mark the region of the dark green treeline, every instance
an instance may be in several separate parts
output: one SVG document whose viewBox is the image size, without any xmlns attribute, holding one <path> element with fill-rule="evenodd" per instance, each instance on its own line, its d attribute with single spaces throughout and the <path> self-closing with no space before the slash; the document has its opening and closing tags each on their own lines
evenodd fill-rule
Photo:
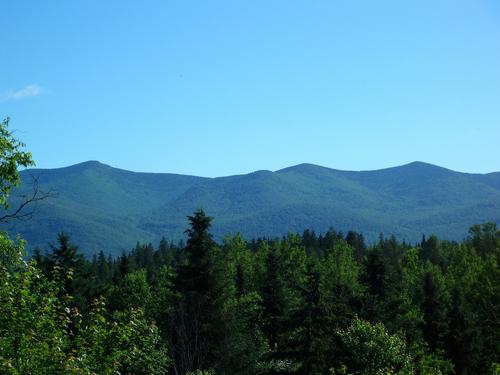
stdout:
<svg viewBox="0 0 500 375">
<path fill-rule="evenodd" d="M 460 243 L 442 241 L 432 235 L 414 246 L 381 236 L 378 244 L 367 246 L 361 234 L 354 232 L 344 234 L 331 230 L 321 236 L 309 231 L 276 239 L 260 239 L 247 242 L 237 235 L 216 244 L 210 234 L 211 219 L 200 210 L 188 218 L 187 243 L 173 244 L 164 239 L 157 245 L 139 244 L 130 252 L 112 260 L 102 252 L 88 260 L 83 258 L 66 235 L 61 234 L 56 245 L 46 252 L 36 251 L 32 261 L 26 262 L 19 255 L 22 246 L 2 236 L 0 307 L 0 372 L 11 374 L 65 373 L 86 374 L 312 374 L 500 374 L 500 270 L 500 231 L 491 223 L 472 227 L 467 239 Z"/>
</svg>

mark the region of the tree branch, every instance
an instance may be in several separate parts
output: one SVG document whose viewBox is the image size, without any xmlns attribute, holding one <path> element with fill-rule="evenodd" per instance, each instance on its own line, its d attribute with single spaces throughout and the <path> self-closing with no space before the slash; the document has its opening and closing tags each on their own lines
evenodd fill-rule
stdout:
<svg viewBox="0 0 500 375">
<path fill-rule="evenodd" d="M 22 201 L 13 212 L 0 216 L 0 223 L 7 223 L 12 220 L 30 220 L 35 212 L 36 203 L 51 197 L 53 197 L 56 195 L 51 191 L 45 192 L 40 190 L 38 180 L 39 176 L 36 177 L 32 175 L 30 175 L 33 181 L 32 187 L 33 185 L 32 193 L 28 195 L 26 194 L 20 196 Z M 28 211 L 25 210 L 28 206 L 32 208 Z"/>
</svg>

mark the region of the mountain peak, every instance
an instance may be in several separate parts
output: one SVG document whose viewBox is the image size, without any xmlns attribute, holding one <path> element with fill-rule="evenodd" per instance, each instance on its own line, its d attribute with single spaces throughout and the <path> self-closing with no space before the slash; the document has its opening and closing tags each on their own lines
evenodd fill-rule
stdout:
<svg viewBox="0 0 500 375">
<path fill-rule="evenodd" d="M 90 160 L 88 161 L 87 161 L 75 164 L 73 167 L 79 166 L 80 167 L 94 167 L 105 166 L 109 166 L 96 160 Z"/>
<path fill-rule="evenodd" d="M 388 168 L 391 169 L 405 170 L 412 173 L 454 173 L 455 171 L 436 165 L 420 161 L 415 161 L 410 163 L 399 166 L 392 168 Z"/>
<path fill-rule="evenodd" d="M 422 168 L 436 168 L 447 169 L 433 164 L 421 161 L 414 161 L 403 165 L 400 166 L 403 167 Z"/>
<path fill-rule="evenodd" d="M 67 167 L 67 168 L 76 169 L 85 169 L 106 168 L 112 168 L 108 165 L 100 162 L 96 160 L 90 160 L 84 162 L 78 163 Z"/>
<path fill-rule="evenodd" d="M 331 168 L 325 167 L 318 165 L 310 163 L 301 163 L 296 165 L 284 168 L 276 171 L 277 172 L 304 172 L 316 170 L 332 170 Z"/>
</svg>

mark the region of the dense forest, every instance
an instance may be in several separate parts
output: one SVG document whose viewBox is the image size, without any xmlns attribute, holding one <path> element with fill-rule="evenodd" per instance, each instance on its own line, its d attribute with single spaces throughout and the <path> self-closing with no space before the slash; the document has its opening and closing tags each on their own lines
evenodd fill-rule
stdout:
<svg viewBox="0 0 500 375">
<path fill-rule="evenodd" d="M 157 246 L 138 243 L 135 248 L 114 258 L 102 251 L 87 259 L 67 235 L 61 232 L 50 247 L 27 254 L 24 241 L 0 231 L 0 374 L 172 374 L 176 375 L 335 374 L 500 374 L 500 270 L 500 232 L 493 222 L 471 227 L 467 238 L 461 242 L 442 241 L 433 235 L 413 244 L 381 235 L 376 243 L 368 245 L 361 233 L 330 230 L 320 236 L 310 230 L 278 238 L 263 238 L 247 241 L 240 235 L 230 236 L 216 243 L 210 232 L 212 219 L 200 209 L 188 217 L 185 242 L 170 243 L 163 238 Z M 7 131 L 8 119 L 0 124 L 0 205 L 8 214 L 0 215 L 0 222 L 30 218 L 23 209 L 31 203 L 44 198 L 37 189 L 12 211 L 8 211 L 10 190 L 20 183 L 19 168 L 33 165 L 31 154 L 22 150 L 23 145 Z"/>
<path fill-rule="evenodd" d="M 414 245 L 381 236 L 377 244 L 367 246 L 362 235 L 355 232 L 341 233 L 331 230 L 320 236 L 309 230 L 277 239 L 258 239 L 247 242 L 239 235 L 227 238 L 220 244 L 214 242 L 210 233 L 211 218 L 199 209 L 189 219 L 186 243 L 172 244 L 163 239 L 156 247 L 151 244 L 139 244 L 131 251 L 113 260 L 102 252 L 89 259 L 83 257 L 67 235 L 61 233 L 55 245 L 45 251 L 37 250 L 31 259 L 23 258 L 23 242 L 0 236 L 0 373 L 14 374 L 392 374 L 497 374 L 500 370 L 500 287 L 499 282 L 500 232 L 493 223 L 473 226 L 467 239 L 461 243 L 443 241 L 431 236 Z"/>
</svg>

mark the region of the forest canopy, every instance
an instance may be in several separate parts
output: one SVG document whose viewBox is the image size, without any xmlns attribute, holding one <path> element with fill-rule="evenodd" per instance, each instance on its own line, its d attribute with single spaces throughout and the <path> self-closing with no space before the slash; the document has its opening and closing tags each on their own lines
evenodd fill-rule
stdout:
<svg viewBox="0 0 500 375">
<path fill-rule="evenodd" d="M 258 239 L 247 242 L 238 234 L 216 244 L 209 231 L 212 219 L 200 210 L 188 217 L 187 243 L 172 244 L 163 239 L 157 246 L 142 244 L 114 259 L 101 252 L 88 259 L 83 257 L 68 235 L 61 233 L 55 244 L 44 252 L 37 250 L 32 258 L 25 258 L 22 240 L 11 240 L 4 233 L 0 237 L 0 372 L 8 374 L 79 373 L 92 374 L 371 374 L 497 374 L 499 365 L 500 297 L 499 277 L 500 231 L 491 223 L 473 226 L 464 242 L 447 242 L 431 236 L 414 245 L 383 237 L 374 245 L 366 246 L 362 234 L 351 231 L 345 234 L 331 230 L 320 236 L 309 230 L 277 239 Z"/>
</svg>

